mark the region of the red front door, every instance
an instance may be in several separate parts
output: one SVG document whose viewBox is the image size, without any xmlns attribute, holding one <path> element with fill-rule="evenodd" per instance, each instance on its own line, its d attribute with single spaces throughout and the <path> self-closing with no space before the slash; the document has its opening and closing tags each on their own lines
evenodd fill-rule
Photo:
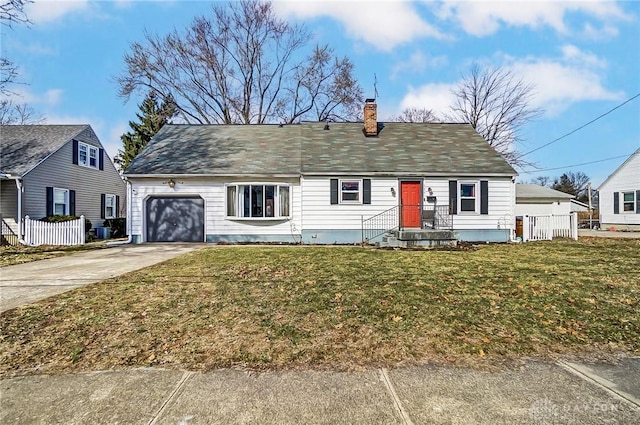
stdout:
<svg viewBox="0 0 640 425">
<path fill-rule="evenodd" d="M 401 227 L 406 228 L 421 228 L 421 182 L 417 181 L 402 181 L 400 189 L 401 195 Z"/>
</svg>

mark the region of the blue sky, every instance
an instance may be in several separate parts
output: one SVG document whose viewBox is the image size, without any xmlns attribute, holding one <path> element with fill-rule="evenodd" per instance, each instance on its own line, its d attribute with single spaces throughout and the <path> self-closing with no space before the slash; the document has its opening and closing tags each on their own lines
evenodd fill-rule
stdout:
<svg viewBox="0 0 640 425">
<path fill-rule="evenodd" d="M 640 93 L 640 1 L 509 1 L 350 1 L 275 1 L 274 7 L 278 15 L 292 22 L 304 22 L 313 33 L 317 42 L 330 44 L 338 54 L 348 56 L 355 65 L 356 76 L 368 97 L 374 97 L 374 74 L 377 80 L 379 118 L 385 119 L 407 107 L 426 108 L 445 112 L 452 103 L 451 90 L 473 63 L 507 68 L 526 82 L 536 86 L 533 105 L 544 110 L 544 114 L 523 130 L 526 140 L 518 149 L 527 152 L 563 136 Z M 13 86 L 19 96 L 13 100 L 28 103 L 51 124 L 86 123 L 91 124 L 112 157 L 121 146 L 120 135 L 128 130 L 127 122 L 135 117 L 141 97 L 133 97 L 127 104 L 118 96 L 113 77 L 124 70 L 123 57 L 131 42 L 144 40 L 144 31 L 163 35 L 175 28 L 184 29 L 196 15 L 210 14 L 211 1 L 93 1 L 87 0 L 57 1 L 37 0 L 26 9 L 33 24 L 29 27 L 15 25 L 10 29 L 2 26 L 1 54 L 20 66 L 20 81 L 28 84 Z M 522 172 L 518 181 L 527 181 L 539 175 L 558 176 L 566 171 L 585 171 L 596 187 L 629 155 L 640 147 L 640 96 L 594 123 L 527 156 L 543 171 Z M 570 165 L 601 161 L 575 168 Z"/>
</svg>

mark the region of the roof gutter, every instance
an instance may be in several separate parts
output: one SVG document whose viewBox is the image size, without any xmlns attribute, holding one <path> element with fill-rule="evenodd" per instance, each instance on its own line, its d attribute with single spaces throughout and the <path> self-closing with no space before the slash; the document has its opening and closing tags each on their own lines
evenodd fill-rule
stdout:
<svg viewBox="0 0 640 425">
<path fill-rule="evenodd" d="M 481 172 L 467 173 L 458 173 L 452 174 L 448 172 L 428 172 L 424 173 L 416 172 L 407 173 L 355 171 L 341 171 L 335 172 L 305 172 L 293 174 L 276 174 L 254 173 L 235 173 L 213 174 L 169 174 L 165 173 L 159 174 L 127 174 L 124 178 L 131 178 L 135 179 L 140 178 L 208 178 L 212 177 L 221 178 L 231 177 L 236 178 L 244 177 L 257 178 L 297 178 L 305 176 L 310 176 L 314 177 L 323 176 L 366 176 L 389 177 L 454 177 L 506 177 L 511 178 L 518 175 L 517 173 L 485 173 Z"/>
</svg>

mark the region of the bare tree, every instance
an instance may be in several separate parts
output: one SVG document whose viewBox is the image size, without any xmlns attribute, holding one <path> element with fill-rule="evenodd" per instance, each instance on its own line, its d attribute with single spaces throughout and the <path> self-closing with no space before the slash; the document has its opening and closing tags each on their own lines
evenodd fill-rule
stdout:
<svg viewBox="0 0 640 425">
<path fill-rule="evenodd" d="M 531 107 L 531 102 L 535 88 L 518 78 L 508 69 L 497 68 L 483 69 L 478 65 L 473 64 L 468 75 L 464 75 L 457 88 L 452 91 L 456 98 L 455 104 L 451 107 L 454 119 L 470 123 L 479 134 L 512 165 L 520 168 L 533 165 L 523 159 L 517 149 L 517 144 L 523 141 L 520 131 L 527 124 L 541 114 L 541 110 Z"/>
<path fill-rule="evenodd" d="M 10 125 L 14 124 L 18 125 L 33 124 L 40 124 L 45 121 L 44 117 L 35 112 L 35 110 L 25 103 L 21 104 L 18 104 L 8 99 L 2 99 L 0 102 L 0 125 Z"/>
<path fill-rule="evenodd" d="M 546 187 L 550 187 L 552 183 L 552 179 L 548 176 L 538 176 L 536 177 L 530 181 L 530 184 L 534 184 Z"/>
<path fill-rule="evenodd" d="M 18 23 L 29 24 L 30 22 L 24 10 L 25 5 L 33 2 L 30 0 L 0 0 L 0 23 L 11 28 L 13 23 Z M 14 82 L 18 74 L 18 67 L 10 60 L 4 57 L 0 57 L 0 94 L 5 95 L 13 94 L 7 87 Z"/>
<path fill-rule="evenodd" d="M 11 61 L 3 57 L 0 57 L 0 94 L 7 96 L 14 93 L 9 90 L 9 85 L 15 82 L 15 79 L 18 75 L 18 67 Z"/>
<path fill-rule="evenodd" d="M 4 25 L 11 27 L 13 23 L 31 24 L 31 22 L 28 18 L 24 10 L 25 5 L 34 2 L 31 0 L 3 0 L 0 4 L 0 22 Z"/>
<path fill-rule="evenodd" d="M 342 121 L 353 119 L 358 115 L 363 95 L 362 90 L 353 76 L 353 65 L 347 57 L 339 59 L 333 55 L 334 51 L 328 46 L 315 46 L 311 55 L 307 57 L 306 61 L 296 66 L 293 77 L 292 84 L 284 87 L 284 95 L 278 99 L 276 110 L 281 120 L 286 123 L 292 123 L 301 117 L 312 113 L 311 117 L 319 121 Z"/>
<path fill-rule="evenodd" d="M 17 124 L 37 124 L 43 122 L 44 118 L 35 112 L 31 107 L 24 103 L 17 103 L 8 97 L 17 94 L 10 89 L 10 85 L 19 84 L 25 84 L 15 81 L 19 74 L 17 65 L 12 61 L 4 57 L 0 57 L 0 95 L 3 97 L 0 100 L 0 125 Z M 25 5 L 34 2 L 30 0 L 4 0 L 0 5 L 0 22 L 11 29 L 14 23 L 29 25 L 31 22 L 28 18 L 24 10 Z"/>
<path fill-rule="evenodd" d="M 430 123 L 439 122 L 439 120 L 432 110 L 424 108 L 405 108 L 400 114 L 390 117 L 389 121 L 395 122 L 416 123 Z"/>
<path fill-rule="evenodd" d="M 280 121 L 293 122 L 314 112 L 318 120 L 348 116 L 353 105 L 361 100 L 361 89 L 352 76 L 353 66 L 349 60 L 333 58 L 333 50 L 327 47 L 316 47 L 312 54 L 301 60 L 302 50 L 312 38 L 305 28 L 289 24 L 274 15 L 270 2 L 244 0 L 227 4 L 214 4 L 212 17 L 197 17 L 182 34 L 176 30 L 165 36 L 145 34 L 145 43 L 131 43 L 131 51 L 124 55 L 126 70 L 115 79 L 119 87 L 119 94 L 127 100 L 133 93 L 153 91 L 166 98 L 171 97 L 175 100 L 177 116 L 187 122 L 201 123 L 248 124 Z"/>
<path fill-rule="evenodd" d="M 555 178 L 551 187 L 553 189 L 573 195 L 581 202 L 586 202 L 588 199 L 587 189 L 590 178 L 583 172 L 568 172 L 562 174 L 559 178 Z"/>
</svg>

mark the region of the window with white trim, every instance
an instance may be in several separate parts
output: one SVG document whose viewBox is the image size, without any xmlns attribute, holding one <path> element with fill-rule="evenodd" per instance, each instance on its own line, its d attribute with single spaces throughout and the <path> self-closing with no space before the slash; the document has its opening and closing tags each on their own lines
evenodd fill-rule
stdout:
<svg viewBox="0 0 640 425">
<path fill-rule="evenodd" d="M 285 218 L 290 216 L 290 185 L 258 184 L 230 184 L 226 186 L 226 211 L 227 217 L 236 218 L 269 219 Z"/>
<path fill-rule="evenodd" d="M 361 194 L 362 186 L 362 180 L 339 180 L 340 194 L 340 203 L 362 203 L 362 198 Z"/>
<path fill-rule="evenodd" d="M 104 217 L 108 219 L 111 218 L 115 218 L 116 216 L 116 195 L 109 194 L 105 194 L 105 206 Z"/>
<path fill-rule="evenodd" d="M 478 201 L 478 188 L 476 183 L 461 182 L 459 185 L 459 212 L 477 212 Z"/>
<path fill-rule="evenodd" d="M 69 215 L 69 189 L 53 188 L 53 215 Z"/>
<path fill-rule="evenodd" d="M 82 166 L 93 168 L 97 169 L 99 165 L 98 160 L 99 148 L 80 142 L 78 144 L 78 164 Z"/>
<path fill-rule="evenodd" d="M 621 194 L 623 207 L 622 211 L 625 212 L 635 212 L 635 194 L 634 190 L 629 192 L 622 192 Z"/>
</svg>

